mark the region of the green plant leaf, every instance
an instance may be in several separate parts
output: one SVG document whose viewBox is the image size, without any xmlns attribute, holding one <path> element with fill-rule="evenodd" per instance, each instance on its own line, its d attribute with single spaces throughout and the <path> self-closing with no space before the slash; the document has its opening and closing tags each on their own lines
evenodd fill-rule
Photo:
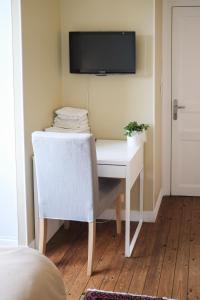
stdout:
<svg viewBox="0 0 200 300">
<path fill-rule="evenodd" d="M 127 136 L 131 136 L 133 133 L 134 132 L 139 132 L 146 131 L 150 126 L 147 124 L 142 124 L 144 123 L 139 124 L 135 121 L 131 121 L 133 122 L 129 122 L 128 125 L 127 124 L 124 128 L 125 132 L 123 133 Z"/>
</svg>

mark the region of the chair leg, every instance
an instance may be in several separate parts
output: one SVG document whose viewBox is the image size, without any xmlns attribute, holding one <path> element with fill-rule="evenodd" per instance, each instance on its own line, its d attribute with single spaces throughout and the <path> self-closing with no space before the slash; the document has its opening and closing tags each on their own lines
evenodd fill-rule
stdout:
<svg viewBox="0 0 200 300">
<path fill-rule="evenodd" d="M 116 224 L 117 234 L 121 234 L 121 216 L 122 204 L 124 200 L 124 195 L 122 194 L 120 194 L 116 200 Z"/>
<path fill-rule="evenodd" d="M 93 267 L 94 252 L 95 248 L 96 230 L 96 221 L 88 223 L 88 255 L 88 262 L 87 271 L 87 275 L 90 276 L 92 275 Z"/>
<path fill-rule="evenodd" d="M 41 218 L 39 222 L 39 252 L 43 254 L 45 254 L 46 247 L 47 231 L 47 219 Z"/>
</svg>

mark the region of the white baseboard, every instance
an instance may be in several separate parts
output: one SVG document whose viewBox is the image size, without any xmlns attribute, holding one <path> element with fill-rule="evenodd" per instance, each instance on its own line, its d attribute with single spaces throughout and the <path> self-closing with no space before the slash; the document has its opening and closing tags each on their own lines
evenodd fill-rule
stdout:
<svg viewBox="0 0 200 300">
<path fill-rule="evenodd" d="M 0 246 L 7 246 L 11 247 L 9 246 L 13 247 L 18 246 L 18 240 L 14 239 L 11 237 L 0 237 Z"/>
<path fill-rule="evenodd" d="M 144 222 L 148 222 L 152 223 L 155 222 L 159 211 L 160 206 L 162 202 L 162 199 L 164 195 L 162 190 L 161 190 L 157 199 L 156 204 L 153 211 L 144 211 L 143 215 L 144 221 Z M 58 229 L 62 226 L 63 222 L 57 221 L 57 222 L 50 220 L 49 223 L 48 234 L 47 241 L 56 233 Z M 104 213 L 98 218 L 100 219 L 111 220 L 115 220 L 115 210 L 113 209 L 108 209 L 104 211 Z M 140 217 L 139 211 L 132 210 L 131 212 L 131 216 L 130 217 L 131 221 L 139 221 Z M 37 248 L 37 244 L 35 240 L 33 240 L 29 245 L 29 247 L 33 248 Z M 125 212 L 123 209 L 122 214 L 122 220 L 125 220 Z M 1 238 L 0 240 L 0 246 L 1 244 Z"/>
<path fill-rule="evenodd" d="M 155 222 L 160 208 L 164 194 L 163 190 L 161 189 L 157 199 L 156 204 L 154 208 L 154 222 Z"/>
<path fill-rule="evenodd" d="M 47 238 L 47 242 L 52 238 L 63 224 L 63 221 L 57 220 L 55 220 L 51 219 L 53 220 L 48 220 Z M 35 229 L 35 239 L 30 242 L 29 247 L 31 248 L 38 249 L 39 230 L 37 227 L 37 232 Z"/>
<path fill-rule="evenodd" d="M 163 194 L 162 189 L 160 192 L 153 211 L 145 211 L 143 212 L 143 216 L 144 222 L 155 222 L 156 220 L 159 209 L 162 202 Z M 115 220 L 115 210 L 113 209 L 107 209 L 101 214 L 100 219 L 113 220 Z M 139 221 L 140 217 L 139 211 L 133 210 L 132 209 L 130 216 L 131 221 Z M 122 214 L 122 220 L 125 220 L 125 212 L 123 209 Z"/>
</svg>

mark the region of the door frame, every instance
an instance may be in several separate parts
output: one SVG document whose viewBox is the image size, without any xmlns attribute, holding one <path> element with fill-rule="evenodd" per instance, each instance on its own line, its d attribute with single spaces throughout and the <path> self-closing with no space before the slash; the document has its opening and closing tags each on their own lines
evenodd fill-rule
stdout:
<svg viewBox="0 0 200 300">
<path fill-rule="evenodd" d="M 162 181 L 163 191 L 164 195 L 171 195 L 171 169 L 172 147 L 172 117 L 171 110 L 172 80 L 172 8 L 185 6 L 186 7 L 191 7 L 200 6 L 200 0 L 164 0 L 163 3 L 163 58 L 162 88 L 163 99 L 162 108 Z"/>
<path fill-rule="evenodd" d="M 28 246 L 28 233 L 27 204 L 26 185 L 25 162 L 25 141 L 24 118 L 24 109 L 23 86 L 23 70 L 22 35 L 22 25 L 21 0 L 11 0 L 12 30 L 13 57 L 13 85 L 14 103 L 15 125 L 15 143 L 16 165 L 16 175 L 17 179 L 16 183 L 17 193 L 17 206 L 18 228 L 18 245 Z"/>
</svg>

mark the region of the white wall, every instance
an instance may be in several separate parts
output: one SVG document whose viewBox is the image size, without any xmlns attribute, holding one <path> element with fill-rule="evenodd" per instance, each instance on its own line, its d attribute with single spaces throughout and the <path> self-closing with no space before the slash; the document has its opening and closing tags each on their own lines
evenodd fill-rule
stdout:
<svg viewBox="0 0 200 300">
<path fill-rule="evenodd" d="M 14 106 L 13 77 L 13 68 L 12 45 L 12 32 L 11 9 L 11 0 L 0 0 L 0 105 L 1 109 L 0 124 L 0 135 L 1 139 L 0 150 L 0 244 L 7 245 L 13 245 L 17 244 L 18 237 L 17 214 L 17 199 L 16 180 L 15 141 Z"/>
</svg>

